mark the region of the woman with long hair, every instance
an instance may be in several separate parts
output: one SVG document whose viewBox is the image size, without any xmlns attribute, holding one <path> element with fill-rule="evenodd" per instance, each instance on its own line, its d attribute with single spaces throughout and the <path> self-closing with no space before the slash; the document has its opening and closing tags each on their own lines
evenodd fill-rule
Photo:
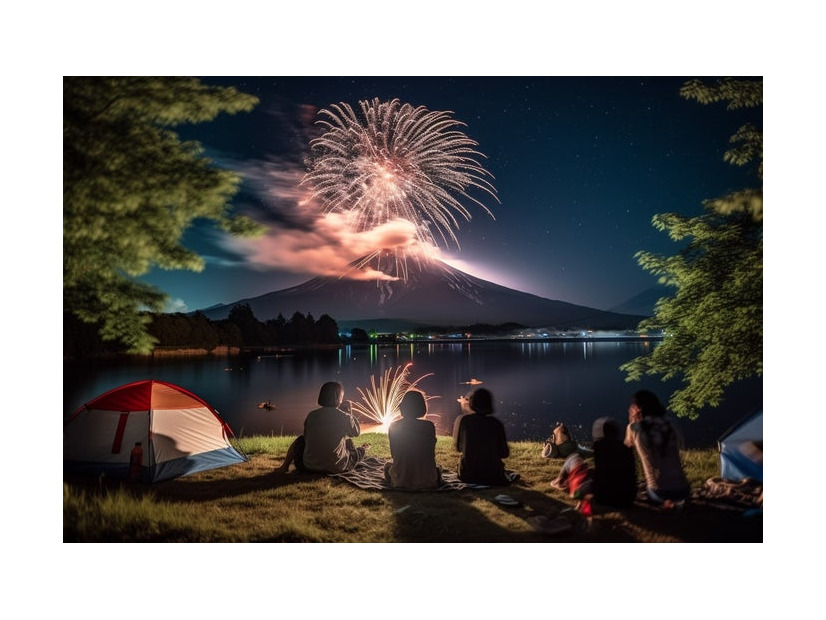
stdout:
<svg viewBox="0 0 826 620">
<path fill-rule="evenodd" d="M 684 473 L 681 461 L 680 454 L 683 444 L 682 438 L 675 424 L 667 417 L 665 408 L 655 394 L 647 390 L 640 390 L 633 395 L 629 407 L 629 422 L 626 433 L 625 444 L 634 448 L 641 462 L 645 478 L 647 495 L 653 502 L 666 508 L 679 507 L 690 495 L 690 486 Z"/>
</svg>

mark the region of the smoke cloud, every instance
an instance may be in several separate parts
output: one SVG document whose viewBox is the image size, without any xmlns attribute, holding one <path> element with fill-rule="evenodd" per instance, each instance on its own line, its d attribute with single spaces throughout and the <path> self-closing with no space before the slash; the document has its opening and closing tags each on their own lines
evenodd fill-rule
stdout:
<svg viewBox="0 0 826 620">
<path fill-rule="evenodd" d="M 395 277 L 370 268 L 354 269 L 353 262 L 387 248 L 403 252 L 408 256 L 425 252 L 432 256 L 436 249 L 423 247 L 417 238 L 415 225 L 407 220 L 399 219 L 385 223 L 370 230 L 358 232 L 353 230 L 346 214 L 329 213 L 317 217 L 310 229 L 294 229 L 274 227 L 263 238 L 253 239 L 226 238 L 225 242 L 235 251 L 245 256 L 248 266 L 259 270 L 278 269 L 318 276 L 322 275 L 361 280 L 393 280 Z"/>
<path fill-rule="evenodd" d="M 376 252 L 391 249 L 408 257 L 425 255 L 431 257 L 439 256 L 439 249 L 418 240 L 416 224 L 404 219 L 394 219 L 369 230 L 357 231 L 348 213 L 322 213 L 320 207 L 311 200 L 310 192 L 299 184 L 304 174 L 303 167 L 293 161 L 272 158 L 265 161 L 260 160 L 235 163 L 235 168 L 245 179 L 246 189 L 255 199 L 244 204 L 244 211 L 253 218 L 271 227 L 264 236 L 253 239 L 223 236 L 220 241 L 222 248 L 240 257 L 248 268 L 260 271 L 275 269 L 313 276 L 330 276 L 360 280 L 396 280 L 396 277 L 365 266 L 358 269 L 353 263 Z"/>
</svg>

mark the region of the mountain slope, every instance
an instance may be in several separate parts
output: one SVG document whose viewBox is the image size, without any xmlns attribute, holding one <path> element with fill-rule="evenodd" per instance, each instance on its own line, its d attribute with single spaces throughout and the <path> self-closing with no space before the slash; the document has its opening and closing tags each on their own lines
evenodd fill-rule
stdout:
<svg viewBox="0 0 826 620">
<path fill-rule="evenodd" d="M 610 312 L 648 316 L 653 316 L 656 303 L 660 298 L 673 296 L 675 292 L 675 287 L 657 284 L 620 304 L 614 306 L 609 309 Z"/>
<path fill-rule="evenodd" d="M 288 319 L 296 312 L 311 313 L 316 318 L 325 313 L 341 323 L 371 319 L 390 319 L 410 324 L 440 326 L 454 325 L 518 323 L 530 327 L 575 327 L 597 329 L 633 329 L 642 317 L 604 311 L 540 297 L 515 290 L 477 278 L 438 261 L 408 261 L 407 265 L 398 265 L 386 255 L 355 263 L 352 267 L 354 271 L 379 270 L 385 273 L 405 275 L 403 280 L 358 280 L 330 277 L 317 277 L 301 285 L 201 311 L 211 319 L 225 318 L 235 304 L 249 304 L 258 320 L 274 319 L 280 314 Z"/>
</svg>

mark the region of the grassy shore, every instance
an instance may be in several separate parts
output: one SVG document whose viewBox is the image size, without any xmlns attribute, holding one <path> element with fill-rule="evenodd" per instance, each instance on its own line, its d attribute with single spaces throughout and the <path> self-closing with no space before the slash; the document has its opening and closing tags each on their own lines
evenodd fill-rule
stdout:
<svg viewBox="0 0 826 620">
<path fill-rule="evenodd" d="M 520 473 L 521 481 L 507 488 L 422 493 L 365 491 L 340 480 L 325 476 L 299 473 L 275 474 L 293 437 L 253 437 L 236 440 L 239 448 L 251 457 L 249 462 L 150 485 L 134 484 L 106 478 L 64 476 L 64 542 L 584 542 L 763 542 L 763 516 L 745 517 L 738 511 L 724 510 L 701 501 L 689 502 L 680 513 L 664 513 L 644 503 L 623 511 L 596 506 L 591 524 L 580 522 L 568 511 L 574 504 L 564 493 L 551 489 L 549 483 L 558 473 L 562 461 L 542 459 L 538 442 L 511 442 L 511 455 L 505 466 Z M 719 475 L 719 458 L 715 448 L 683 452 L 684 466 L 693 488 L 699 488 L 708 478 Z M 526 519 L 537 515 L 573 517 L 576 527 L 562 535 L 546 535 L 533 529 Z M 455 471 L 459 458 L 449 437 L 438 437 L 437 462 L 443 467 Z M 390 457 L 386 434 L 366 434 L 358 439 L 370 443 L 372 456 Z M 492 500 L 499 493 L 506 493 L 521 502 L 517 507 L 503 507 Z"/>
</svg>

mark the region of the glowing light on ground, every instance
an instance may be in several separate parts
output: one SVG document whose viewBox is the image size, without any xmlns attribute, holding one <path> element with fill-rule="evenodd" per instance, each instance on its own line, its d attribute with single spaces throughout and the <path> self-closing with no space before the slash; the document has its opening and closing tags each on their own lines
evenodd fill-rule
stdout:
<svg viewBox="0 0 826 620">
<path fill-rule="evenodd" d="M 412 363 L 394 368 L 388 368 L 379 378 L 377 383 L 376 375 L 371 375 L 371 386 L 363 391 L 360 387 L 356 388 L 362 398 L 362 402 L 350 401 L 351 409 L 353 413 L 359 414 L 375 422 L 378 426 L 373 431 L 386 433 L 391 423 L 400 417 L 400 404 L 405 393 L 410 389 L 416 388 L 422 380 L 432 375 L 432 373 L 421 376 L 414 380 L 409 379 Z M 432 398 L 425 395 L 426 402 Z"/>
<path fill-rule="evenodd" d="M 469 221 L 472 214 L 460 201 L 468 200 L 476 204 L 492 217 L 491 211 L 481 202 L 467 193 L 473 188 L 481 190 L 497 201 L 496 191 L 490 181 L 493 177 L 478 161 L 483 155 L 474 149 L 478 144 L 456 128 L 465 124 L 452 118 L 450 112 L 429 110 L 423 106 L 415 107 L 395 99 L 389 102 L 359 101 L 361 116 L 345 102 L 320 111 L 317 123 L 325 129 L 324 135 L 311 141 L 313 157 L 308 171 L 300 183 L 308 187 L 325 212 L 338 212 L 351 214 L 354 230 L 369 230 L 393 220 L 406 220 L 415 224 L 418 242 L 438 246 L 437 237 L 446 244 L 459 245 L 454 229 L 458 227 L 457 215 Z"/>
</svg>

